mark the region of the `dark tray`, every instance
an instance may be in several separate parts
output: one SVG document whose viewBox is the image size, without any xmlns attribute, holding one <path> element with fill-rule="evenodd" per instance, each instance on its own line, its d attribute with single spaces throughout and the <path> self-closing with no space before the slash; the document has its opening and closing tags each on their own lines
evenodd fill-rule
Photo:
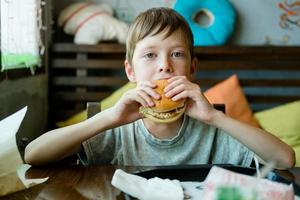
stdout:
<svg viewBox="0 0 300 200">
<path fill-rule="evenodd" d="M 231 171 L 247 175 L 253 175 L 257 172 L 255 168 L 251 168 L 238 166 L 227 164 L 212 165 L 206 164 L 208 165 L 198 165 L 176 166 L 161 166 L 150 168 L 152 169 L 137 171 L 132 173 L 148 179 L 150 178 L 157 177 L 164 179 L 176 179 L 180 181 L 204 181 L 210 170 L 212 166 L 218 166 Z M 266 179 L 287 184 L 293 184 L 295 194 L 300 196 L 300 186 L 284 178 L 274 171 L 268 173 Z M 125 200 L 135 199 L 129 196 L 129 195 L 125 194 Z"/>
</svg>

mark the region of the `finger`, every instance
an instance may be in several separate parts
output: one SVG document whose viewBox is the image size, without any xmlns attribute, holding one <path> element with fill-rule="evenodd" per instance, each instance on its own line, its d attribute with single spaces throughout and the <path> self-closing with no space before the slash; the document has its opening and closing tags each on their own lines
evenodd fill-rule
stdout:
<svg viewBox="0 0 300 200">
<path fill-rule="evenodd" d="M 147 102 L 140 94 L 139 90 L 133 89 L 135 90 L 133 90 L 125 95 L 128 96 L 124 98 L 129 100 L 126 101 L 130 100 L 128 101 L 134 101 L 140 104 L 145 107 L 149 106 L 148 105 Z"/>
<path fill-rule="evenodd" d="M 182 91 L 186 90 L 186 86 L 183 84 L 179 84 L 181 85 L 178 85 L 170 90 L 166 93 L 165 92 L 165 96 L 170 97 L 172 97 L 177 94 L 181 93 Z"/>
<path fill-rule="evenodd" d="M 138 93 L 138 94 L 143 100 L 146 104 L 147 105 L 142 105 L 148 107 L 154 106 L 154 103 L 149 95 L 144 91 L 143 90 L 139 90 Z"/>
<path fill-rule="evenodd" d="M 141 82 L 137 88 L 138 90 L 141 89 L 139 90 L 144 90 L 148 95 L 156 99 L 160 99 L 160 94 L 158 93 L 154 90 L 153 89 L 158 86 L 154 83 L 148 81 L 146 82 Z"/>
<path fill-rule="evenodd" d="M 181 76 L 179 78 L 178 76 L 174 79 L 171 80 L 173 81 L 170 81 L 168 85 L 164 88 L 164 92 L 167 92 L 171 90 L 177 86 L 184 83 L 186 80 L 185 78 Z"/>
<path fill-rule="evenodd" d="M 137 95 L 134 100 L 139 103 L 144 107 L 148 107 L 148 105 L 146 101 L 139 95 Z"/>
<path fill-rule="evenodd" d="M 190 97 L 189 96 L 190 92 L 185 90 L 186 91 L 184 91 L 173 96 L 172 99 L 174 101 L 176 101 Z"/>
<path fill-rule="evenodd" d="M 155 99 L 160 99 L 161 95 L 160 97 L 160 94 L 153 89 L 148 87 L 144 87 L 146 88 L 140 88 L 147 93 L 147 94 Z"/>
<path fill-rule="evenodd" d="M 169 84 L 170 83 L 179 79 L 186 79 L 186 76 L 174 76 L 168 79 Z"/>
</svg>

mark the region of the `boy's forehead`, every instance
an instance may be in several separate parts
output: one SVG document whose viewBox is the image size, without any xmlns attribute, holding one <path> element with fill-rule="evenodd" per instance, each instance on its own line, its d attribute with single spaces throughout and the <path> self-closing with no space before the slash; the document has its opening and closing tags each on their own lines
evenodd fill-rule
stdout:
<svg viewBox="0 0 300 200">
<path fill-rule="evenodd" d="M 154 48 L 158 46 L 165 45 L 166 45 L 169 47 L 178 47 L 187 48 L 187 42 L 185 37 L 184 36 L 184 35 L 180 29 L 178 29 L 170 35 L 168 36 L 166 35 L 166 31 L 156 34 L 155 35 L 151 34 L 147 35 L 146 37 L 136 43 L 136 48 L 140 49 L 147 48 Z"/>
</svg>

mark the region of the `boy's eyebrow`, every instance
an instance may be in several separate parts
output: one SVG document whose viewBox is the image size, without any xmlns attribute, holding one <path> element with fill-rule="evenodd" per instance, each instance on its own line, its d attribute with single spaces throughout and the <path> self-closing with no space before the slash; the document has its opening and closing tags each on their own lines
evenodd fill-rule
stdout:
<svg viewBox="0 0 300 200">
<path fill-rule="evenodd" d="M 187 48 L 187 46 L 185 45 L 179 44 L 175 44 L 170 47 L 172 48 Z"/>
<path fill-rule="evenodd" d="M 142 51 L 154 49 L 160 48 L 160 47 L 155 45 L 151 45 L 151 46 L 142 47 L 141 49 Z M 172 49 L 175 48 L 187 48 L 187 46 L 185 45 L 179 44 L 175 44 L 169 47 Z"/>
</svg>

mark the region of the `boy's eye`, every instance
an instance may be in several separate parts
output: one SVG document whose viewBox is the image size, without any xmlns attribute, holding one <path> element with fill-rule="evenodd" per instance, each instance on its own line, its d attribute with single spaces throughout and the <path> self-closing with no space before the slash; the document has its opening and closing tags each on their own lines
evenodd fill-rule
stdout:
<svg viewBox="0 0 300 200">
<path fill-rule="evenodd" d="M 182 57 L 183 55 L 183 53 L 181 52 L 174 52 L 170 55 L 173 57 Z"/>
<path fill-rule="evenodd" d="M 155 54 L 153 53 L 148 53 L 144 55 L 145 58 L 150 59 L 155 57 Z"/>
</svg>

